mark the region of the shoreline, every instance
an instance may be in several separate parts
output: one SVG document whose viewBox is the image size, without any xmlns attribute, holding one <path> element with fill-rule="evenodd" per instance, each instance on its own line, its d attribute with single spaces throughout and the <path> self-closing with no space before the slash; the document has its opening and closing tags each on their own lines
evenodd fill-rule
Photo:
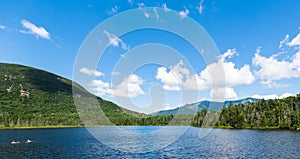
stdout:
<svg viewBox="0 0 300 159">
<path fill-rule="evenodd" d="M 64 126 L 24 126 L 6 127 L 0 127 L 0 130 L 18 130 L 35 129 L 55 129 L 72 128 L 78 128 L 95 127 L 112 126 L 117 126 L 115 125 L 97 125 L 89 126 L 71 125 L 66 125 Z M 252 127 L 236 128 L 229 126 L 216 126 L 212 128 L 215 129 L 226 129 L 243 130 L 285 130 L 296 131 L 300 131 L 300 128 L 292 129 L 283 128 L 275 127 Z M 169 126 L 167 125 L 116 125 L 119 126 Z M 187 125 L 168 125 L 171 126 L 189 126 Z M 190 127 L 200 128 L 202 127 L 199 127 L 192 126 Z"/>
<path fill-rule="evenodd" d="M 296 131 L 300 131 L 300 127 L 295 129 L 288 128 L 272 127 L 247 127 L 237 128 L 229 126 L 216 126 L 218 127 L 214 127 L 212 128 L 219 129 L 227 129 L 242 130 L 285 130 Z"/>
<path fill-rule="evenodd" d="M 77 126 L 71 125 L 69 126 L 22 126 L 6 127 L 0 127 L 0 130 L 17 130 L 32 129 L 52 129 L 67 128 L 80 128 L 85 126 Z"/>
</svg>

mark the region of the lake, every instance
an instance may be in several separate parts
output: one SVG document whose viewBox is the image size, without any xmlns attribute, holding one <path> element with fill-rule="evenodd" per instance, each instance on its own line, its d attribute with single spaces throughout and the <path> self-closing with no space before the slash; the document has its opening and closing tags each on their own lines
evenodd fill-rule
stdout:
<svg viewBox="0 0 300 159">
<path fill-rule="evenodd" d="M 200 128 L 188 127 L 170 127 L 172 131 L 165 133 L 159 135 L 161 136 L 146 135 L 127 137 L 122 136 L 115 132 L 109 127 L 99 127 L 91 129 L 82 128 L 46 129 L 10 130 L 0 130 L 0 158 L 144 158 L 236 158 L 300 158 L 300 132 L 295 131 L 277 130 L 247 130 L 243 129 L 239 130 L 229 129 L 212 129 L 208 135 L 203 138 L 199 138 L 199 132 Z M 119 127 L 119 129 L 140 134 L 152 134 L 165 128 L 157 126 L 129 126 L 127 127 Z M 175 137 L 180 130 L 186 130 L 178 139 L 170 143 L 165 139 Z M 89 133 L 90 129 L 101 134 L 101 139 L 102 143 L 97 140 L 98 138 L 94 133 L 94 136 Z M 10 144 L 13 140 L 22 142 L 19 144 Z M 31 143 L 25 144 L 27 138 L 33 141 Z M 154 151 L 150 148 L 155 148 L 154 144 L 160 148 Z M 145 153 L 134 153 L 134 150 Z M 123 152 L 127 148 L 133 152 L 127 151 Z M 164 145 L 162 148 L 158 146 Z"/>
</svg>

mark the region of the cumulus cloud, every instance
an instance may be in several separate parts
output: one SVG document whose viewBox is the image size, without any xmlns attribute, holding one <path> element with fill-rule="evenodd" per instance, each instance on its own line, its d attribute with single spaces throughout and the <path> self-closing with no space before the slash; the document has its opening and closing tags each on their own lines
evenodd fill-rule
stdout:
<svg viewBox="0 0 300 159">
<path fill-rule="evenodd" d="M 140 77 L 134 74 L 131 74 L 126 78 L 117 86 L 113 90 L 113 95 L 123 97 L 128 97 L 130 98 L 137 97 L 137 96 L 145 94 L 141 87 L 141 86 L 144 82 L 144 80 Z"/>
<path fill-rule="evenodd" d="M 237 53 L 235 49 L 228 49 L 224 54 L 219 57 L 219 61 L 215 63 L 209 64 L 199 75 L 200 81 L 205 81 L 211 88 L 211 86 L 220 87 L 233 87 L 238 85 L 249 84 L 253 83 L 255 79 L 255 78 L 252 73 L 249 65 L 244 65 L 244 66 L 240 68 L 236 68 L 235 64 L 232 62 L 228 62 L 224 59 L 231 57 Z M 222 71 L 224 71 L 225 77 L 216 77 L 216 75 L 221 74 Z"/>
<path fill-rule="evenodd" d="M 225 92 L 224 96 L 222 97 L 230 99 L 238 98 L 232 87 L 239 85 L 250 84 L 254 82 L 255 78 L 250 69 L 250 65 L 245 65 L 241 68 L 237 68 L 233 62 L 227 62 L 226 59 L 231 57 L 237 54 L 236 49 L 228 49 L 224 54 L 220 56 L 218 62 L 210 64 L 203 70 L 198 74 L 192 74 L 190 70 L 186 68 L 182 60 L 177 65 L 169 67 L 170 71 L 167 71 L 167 68 L 163 67 L 158 68 L 157 71 L 156 79 L 160 80 L 163 84 L 163 88 L 166 90 L 173 90 L 177 91 L 182 89 L 191 90 L 206 90 L 211 89 L 211 95 L 214 95 L 217 100 L 219 100 L 222 91 Z M 223 74 L 224 72 L 224 76 L 219 76 Z"/>
<path fill-rule="evenodd" d="M 101 80 L 94 80 L 89 83 L 89 87 L 95 92 L 95 94 L 100 96 L 107 95 L 111 95 L 112 93 L 112 89 L 110 87 L 109 83 L 105 82 L 104 82 Z"/>
<path fill-rule="evenodd" d="M 300 44 L 300 32 L 298 35 L 291 40 L 291 42 L 288 42 L 288 46 L 299 46 Z"/>
<path fill-rule="evenodd" d="M 225 87 L 222 87 L 218 88 L 213 88 L 210 92 L 210 96 L 211 96 L 213 101 L 223 101 L 227 99 L 237 99 L 237 95 L 233 88 Z"/>
<path fill-rule="evenodd" d="M 187 68 L 184 67 L 184 63 L 181 59 L 179 62 L 179 63 L 174 66 L 170 66 L 170 71 L 167 70 L 167 68 L 163 67 L 158 68 L 157 70 L 156 79 L 161 81 L 163 84 L 163 88 L 166 90 L 173 90 L 177 91 L 181 90 L 179 86 L 183 83 L 183 79 L 187 76 L 189 76 L 190 72 Z"/>
<path fill-rule="evenodd" d="M 200 74 L 195 74 L 193 75 L 192 75 L 188 78 L 186 80 L 183 84 L 185 89 L 190 90 L 196 90 L 200 91 L 209 89 L 210 87 L 211 89 L 211 84 L 209 84 L 207 80 L 206 81 L 203 77 L 202 78 Z"/>
<path fill-rule="evenodd" d="M 139 76 L 134 74 L 130 74 L 129 76 L 124 79 L 121 83 L 114 87 L 112 86 L 107 82 L 105 82 L 101 80 L 94 80 L 89 83 L 89 88 L 96 94 L 101 96 L 106 95 L 112 95 L 116 96 L 123 97 L 131 98 L 136 97 L 140 95 L 144 95 L 145 94 L 141 87 L 144 82 L 144 80 L 140 77 Z"/>
<path fill-rule="evenodd" d="M 36 25 L 28 21 L 23 19 L 21 22 L 22 26 L 28 30 L 21 30 L 18 32 L 25 34 L 32 34 L 36 36 L 38 38 L 40 37 L 41 38 L 50 40 L 50 34 L 45 28 L 36 26 Z"/>
<path fill-rule="evenodd" d="M 262 99 L 281 99 L 291 96 L 295 96 L 291 93 L 285 93 L 281 95 L 274 94 L 266 95 L 258 95 L 258 94 L 250 96 L 253 98 Z"/>
<path fill-rule="evenodd" d="M 88 75 L 97 76 L 103 76 L 105 75 L 101 72 L 95 70 L 89 69 L 85 67 L 83 68 L 82 69 L 81 67 L 80 72 Z"/>
<path fill-rule="evenodd" d="M 265 57 L 261 55 L 260 56 L 260 51 L 256 51 L 254 58 L 252 60 L 252 64 L 258 68 L 257 72 L 256 70 L 256 75 L 261 79 L 264 81 L 267 81 L 267 83 L 270 83 L 270 81 L 277 81 L 286 78 L 286 79 L 300 77 L 300 51 L 299 51 L 293 56 L 291 60 L 279 60 L 275 57 L 273 56 L 269 57 Z"/>
<path fill-rule="evenodd" d="M 111 45 L 116 46 L 114 47 L 119 47 L 120 44 L 121 46 L 124 50 L 128 50 L 129 48 L 129 46 L 125 43 L 118 37 L 116 35 L 112 34 L 105 30 L 104 29 L 104 33 L 108 38 L 110 46 Z"/>
<path fill-rule="evenodd" d="M 179 12 L 179 15 L 182 19 L 187 17 L 189 13 L 189 10 L 187 9 L 184 10 Z"/>
<path fill-rule="evenodd" d="M 163 88 L 166 90 L 180 90 L 179 83 L 179 82 L 174 73 L 171 71 L 169 71 L 168 73 L 167 68 L 163 67 L 161 67 L 157 69 L 156 79 L 160 80 L 163 84 Z"/>
<path fill-rule="evenodd" d="M 287 34 L 284 39 L 280 41 L 279 48 L 282 48 L 284 45 L 290 48 L 296 48 L 296 51 L 291 58 L 279 59 L 278 56 L 284 53 L 288 53 L 286 51 L 277 53 L 269 57 L 262 56 L 260 53 L 261 53 L 261 49 L 259 46 L 253 58 L 252 59 L 252 64 L 257 67 L 255 74 L 261 79 L 260 83 L 270 88 L 278 88 L 287 87 L 290 85 L 286 84 L 278 84 L 277 81 L 284 79 L 299 78 L 300 76 L 300 48 L 297 46 L 300 46 L 300 33 L 294 37 L 291 41 L 289 41 L 290 35 Z"/>
</svg>

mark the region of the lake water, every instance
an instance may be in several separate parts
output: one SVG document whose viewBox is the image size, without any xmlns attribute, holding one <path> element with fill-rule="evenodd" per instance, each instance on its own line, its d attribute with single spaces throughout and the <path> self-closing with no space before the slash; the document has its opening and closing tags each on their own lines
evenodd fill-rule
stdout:
<svg viewBox="0 0 300 159">
<path fill-rule="evenodd" d="M 213 129 L 205 138 L 199 138 L 199 128 L 189 127 L 172 127 L 173 132 L 169 132 L 155 138 L 146 135 L 141 138 L 126 138 L 120 139 L 117 133 L 110 131 L 110 127 L 99 127 L 91 129 L 101 131 L 102 139 L 108 138 L 107 141 L 112 141 L 110 147 L 100 142 L 96 138 L 92 136 L 86 128 L 45 129 L 13 130 L 0 130 L 0 158 L 144 158 L 234 158 L 300 158 L 300 132 L 295 131 L 275 130 L 243 130 L 221 129 Z M 127 147 L 130 149 L 140 151 L 139 148 L 143 149 L 159 144 L 166 144 L 166 147 L 151 152 L 139 153 L 125 152 L 120 149 L 112 149 L 119 146 Z M 158 131 L 164 127 L 141 126 L 137 127 L 119 127 L 123 130 L 147 134 L 150 132 Z M 176 129 L 187 129 L 187 131 L 176 140 L 168 145 L 159 139 L 161 138 L 176 136 Z M 13 140 L 20 141 L 20 144 L 13 145 L 9 142 Z M 25 142 L 27 138 L 31 139 L 32 143 L 26 144 Z M 149 147 L 144 145 L 149 143 Z"/>
</svg>

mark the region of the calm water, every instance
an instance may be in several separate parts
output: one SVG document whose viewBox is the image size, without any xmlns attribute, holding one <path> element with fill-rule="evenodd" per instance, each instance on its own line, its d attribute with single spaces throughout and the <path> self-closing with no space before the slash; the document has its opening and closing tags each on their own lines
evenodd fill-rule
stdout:
<svg viewBox="0 0 300 159">
<path fill-rule="evenodd" d="M 84 128 L 52 129 L 13 130 L 0 130 L 0 158 L 144 158 L 233 158 L 300 158 L 300 132 L 279 130 L 280 131 L 244 130 L 214 129 L 204 138 L 199 138 L 198 135 L 200 129 L 191 127 L 177 140 L 168 146 L 153 152 L 141 153 L 133 153 L 116 150 L 102 144 L 96 139 Z M 116 135 L 106 127 L 94 128 L 102 132 L 110 132 L 102 138 L 106 137 L 113 141 L 112 143 L 127 147 L 134 149 L 145 146 L 139 144 L 151 143 L 156 144 L 160 137 L 154 138 L 145 136 L 141 139 L 133 138 L 127 138 L 121 141 L 115 139 L 111 136 Z M 162 129 L 162 127 L 120 127 L 127 131 L 132 131 L 146 133 Z M 26 138 L 32 139 L 33 143 L 25 144 Z M 22 142 L 16 145 L 9 143 L 13 140 Z M 174 135 L 170 131 L 165 137 Z M 181 129 L 187 127 L 172 127 L 175 129 Z M 131 141 L 133 140 L 141 140 L 141 142 Z"/>
</svg>

